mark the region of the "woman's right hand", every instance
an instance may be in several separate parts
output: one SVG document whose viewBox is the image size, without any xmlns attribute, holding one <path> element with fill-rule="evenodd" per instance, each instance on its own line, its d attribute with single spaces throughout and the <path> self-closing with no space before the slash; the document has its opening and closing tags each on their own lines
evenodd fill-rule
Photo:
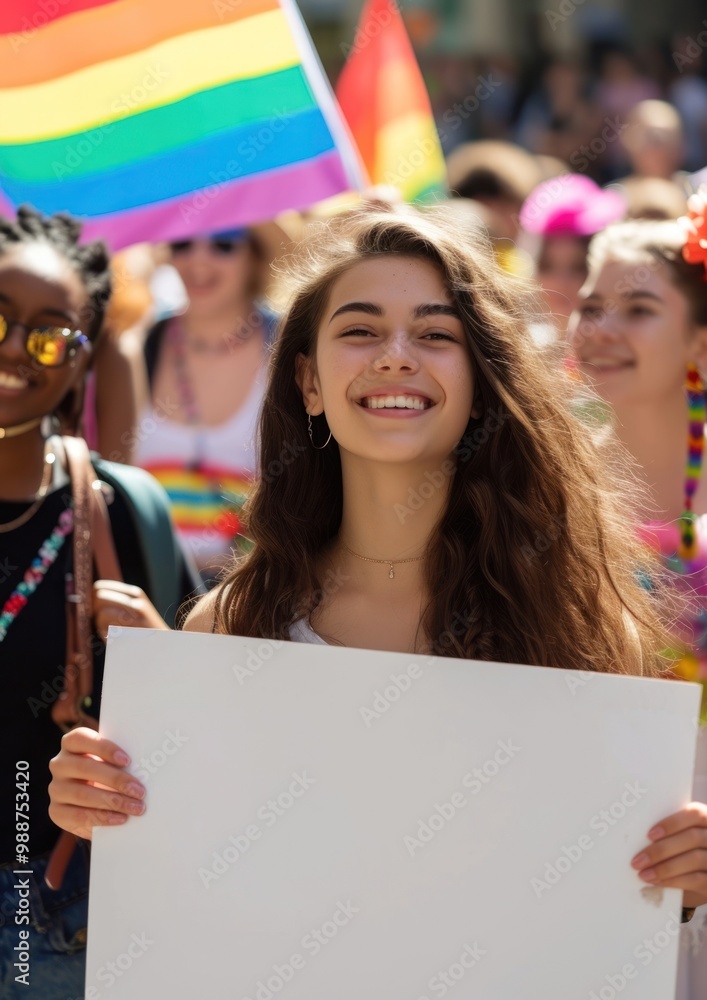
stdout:
<svg viewBox="0 0 707 1000">
<path fill-rule="evenodd" d="M 144 811 L 145 787 L 126 770 L 130 762 L 128 755 L 113 742 L 100 736 L 97 732 L 89 728 L 79 727 L 63 735 L 60 753 L 51 760 L 49 765 L 52 777 L 49 787 L 50 801 L 49 816 L 56 825 L 84 839 L 91 839 L 93 827 L 99 825 L 118 825 L 124 823 L 130 815 L 141 815 Z"/>
</svg>

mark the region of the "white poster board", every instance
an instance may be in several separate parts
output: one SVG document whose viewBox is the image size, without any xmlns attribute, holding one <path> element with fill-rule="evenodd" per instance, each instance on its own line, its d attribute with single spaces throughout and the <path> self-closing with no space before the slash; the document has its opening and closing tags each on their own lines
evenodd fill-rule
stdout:
<svg viewBox="0 0 707 1000">
<path fill-rule="evenodd" d="M 121 827 L 95 829 L 90 892 L 87 1000 L 196 1000 L 429 1000 L 449 995 L 455 1000 L 673 1000 L 681 892 L 647 888 L 629 866 L 652 824 L 689 802 L 700 689 L 692 684 L 220 636 L 115 629 L 109 640 L 100 731 L 126 749 L 148 790 L 146 813 Z"/>
</svg>

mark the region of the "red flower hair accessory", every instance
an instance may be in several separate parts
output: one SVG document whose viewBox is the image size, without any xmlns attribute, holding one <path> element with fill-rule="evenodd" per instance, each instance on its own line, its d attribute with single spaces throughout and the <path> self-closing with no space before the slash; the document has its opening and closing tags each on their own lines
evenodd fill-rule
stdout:
<svg viewBox="0 0 707 1000">
<path fill-rule="evenodd" d="M 692 195 L 687 201 L 688 215 L 677 220 L 685 236 L 685 243 L 682 250 L 683 259 L 692 264 L 702 263 L 705 268 L 705 280 L 707 280 L 707 186 L 702 186 L 697 193 Z"/>
</svg>

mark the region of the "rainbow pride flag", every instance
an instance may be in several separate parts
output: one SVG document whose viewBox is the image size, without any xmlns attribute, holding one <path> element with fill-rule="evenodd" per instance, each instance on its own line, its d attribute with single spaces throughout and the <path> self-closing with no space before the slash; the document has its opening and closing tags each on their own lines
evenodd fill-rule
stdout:
<svg viewBox="0 0 707 1000">
<path fill-rule="evenodd" d="M 85 221 L 85 238 L 103 237 L 115 248 L 144 240 L 167 240 L 264 221 L 287 209 L 300 209 L 336 193 L 362 187 L 360 161 L 293 0 L 2 0 L 0 7 L 0 200 L 0 211 L 27 201 L 44 212 L 68 211 Z"/>
<path fill-rule="evenodd" d="M 422 200 L 444 193 L 446 186 L 446 168 L 426 88 L 396 0 L 367 0 L 362 11 L 354 42 L 336 88 L 337 98 L 359 148 L 372 182 L 397 187 L 407 201 Z"/>
</svg>

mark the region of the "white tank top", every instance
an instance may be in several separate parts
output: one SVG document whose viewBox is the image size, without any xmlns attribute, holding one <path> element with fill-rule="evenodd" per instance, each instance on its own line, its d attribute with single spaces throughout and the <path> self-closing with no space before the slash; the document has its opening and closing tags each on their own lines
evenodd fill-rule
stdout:
<svg viewBox="0 0 707 1000">
<path fill-rule="evenodd" d="M 290 627 L 289 631 L 290 641 L 297 642 L 324 645 L 328 645 L 322 637 L 315 633 L 306 621 L 302 618 L 293 623 Z"/>
<path fill-rule="evenodd" d="M 186 547 L 201 563 L 228 553 L 234 537 L 240 530 L 239 513 L 256 473 L 257 460 L 255 443 L 259 414 L 265 391 L 266 373 L 263 366 L 242 406 L 229 420 L 218 426 L 197 428 L 169 420 L 150 405 L 144 412 L 138 426 L 137 464 L 152 474 L 164 487 L 171 501 L 173 518 L 180 537 Z M 198 455 L 201 460 L 199 470 L 191 468 Z"/>
</svg>

